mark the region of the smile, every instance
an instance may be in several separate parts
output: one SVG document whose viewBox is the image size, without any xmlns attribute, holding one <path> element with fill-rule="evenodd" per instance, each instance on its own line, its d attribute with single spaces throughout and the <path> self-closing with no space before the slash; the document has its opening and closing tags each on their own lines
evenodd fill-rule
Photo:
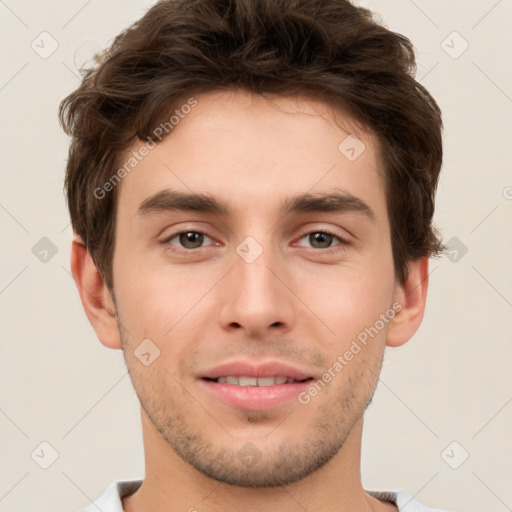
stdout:
<svg viewBox="0 0 512 512">
<path fill-rule="evenodd" d="M 253 386 L 264 387 L 285 384 L 289 383 L 304 382 L 302 380 L 298 380 L 284 376 L 270 377 L 259 377 L 259 378 L 248 376 L 222 376 L 215 379 L 205 379 L 219 383 L 225 383 L 240 386 Z M 310 379 L 303 379 L 308 380 Z"/>
</svg>

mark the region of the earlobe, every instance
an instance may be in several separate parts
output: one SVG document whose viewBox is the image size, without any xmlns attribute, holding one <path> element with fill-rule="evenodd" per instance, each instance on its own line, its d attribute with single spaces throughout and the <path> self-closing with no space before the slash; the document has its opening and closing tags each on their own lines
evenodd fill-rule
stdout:
<svg viewBox="0 0 512 512">
<path fill-rule="evenodd" d="M 77 287 L 84 310 L 101 343 L 109 348 L 122 349 L 122 344 L 114 305 L 108 289 L 104 282 L 103 278 L 94 263 L 91 256 L 81 238 L 77 236 L 72 242 L 71 259 L 71 271 Z"/>
<path fill-rule="evenodd" d="M 396 287 L 394 299 L 400 309 L 389 325 L 386 342 L 387 346 L 395 347 L 405 344 L 414 334 L 418 330 L 424 315 L 428 285 L 428 258 L 424 257 L 409 264 L 409 273 L 405 283 Z"/>
</svg>

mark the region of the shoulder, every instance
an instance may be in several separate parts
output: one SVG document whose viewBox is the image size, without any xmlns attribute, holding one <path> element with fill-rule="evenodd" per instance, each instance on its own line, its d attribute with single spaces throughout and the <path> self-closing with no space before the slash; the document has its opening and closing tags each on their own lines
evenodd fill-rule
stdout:
<svg viewBox="0 0 512 512">
<path fill-rule="evenodd" d="M 412 498 L 409 494 L 402 490 L 396 491 L 366 491 L 369 495 L 382 500 L 391 502 L 397 506 L 399 512 L 447 512 L 440 509 L 427 507 Z"/>
<path fill-rule="evenodd" d="M 135 479 L 133 480 L 124 480 L 116 481 L 109 485 L 105 492 L 101 496 L 88 506 L 81 510 L 80 512 L 98 512 L 99 509 L 103 512 L 123 512 L 122 503 L 122 498 L 135 492 L 139 488 L 142 483 L 142 479 Z"/>
</svg>

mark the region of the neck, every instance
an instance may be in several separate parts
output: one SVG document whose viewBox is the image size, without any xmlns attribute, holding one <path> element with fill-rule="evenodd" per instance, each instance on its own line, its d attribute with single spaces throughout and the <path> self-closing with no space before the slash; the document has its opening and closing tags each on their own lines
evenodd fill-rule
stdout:
<svg viewBox="0 0 512 512">
<path fill-rule="evenodd" d="M 396 507 L 385 504 L 367 495 L 362 488 L 360 472 L 360 464 L 362 429 L 363 422 L 362 417 L 355 425 L 342 447 L 332 459 L 319 469 L 302 480 L 285 486 L 270 488 L 255 488 L 239 487 L 216 481 L 204 475 L 182 460 L 169 446 L 141 408 L 145 458 L 145 478 L 140 488 L 133 494 L 123 499 L 124 512 L 176 512 L 180 511 L 201 512 L 206 509 L 210 512 L 233 512 L 241 510 L 248 512 L 274 512 L 276 508 L 282 512 L 295 512 L 303 510 L 310 512 L 331 512 L 348 511 L 369 512 L 374 510 L 387 511 L 396 511 Z"/>
</svg>

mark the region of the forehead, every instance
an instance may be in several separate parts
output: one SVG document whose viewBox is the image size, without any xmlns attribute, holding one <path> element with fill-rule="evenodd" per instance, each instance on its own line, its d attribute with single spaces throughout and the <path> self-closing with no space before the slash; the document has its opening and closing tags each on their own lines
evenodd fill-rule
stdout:
<svg viewBox="0 0 512 512">
<path fill-rule="evenodd" d="M 383 172 L 378 158 L 379 146 L 375 137 L 359 129 L 356 123 L 346 114 L 311 96 L 257 96 L 241 90 L 211 92 L 184 99 L 169 115 L 169 123 L 160 125 L 160 130 L 169 131 L 163 140 L 144 152 L 145 143 L 139 141 L 121 156 L 121 166 L 137 156 L 135 164 L 125 175 L 120 184 L 118 207 L 128 214 L 135 215 L 144 201 L 166 189 L 199 194 L 212 193 L 230 205 L 230 213 L 237 214 L 244 212 L 261 210 L 262 200 L 270 213 L 273 203 L 282 210 L 283 198 L 295 196 L 300 193 L 326 193 L 333 189 L 343 189 L 351 195 L 373 205 L 372 210 L 382 213 L 385 206 Z"/>
</svg>

